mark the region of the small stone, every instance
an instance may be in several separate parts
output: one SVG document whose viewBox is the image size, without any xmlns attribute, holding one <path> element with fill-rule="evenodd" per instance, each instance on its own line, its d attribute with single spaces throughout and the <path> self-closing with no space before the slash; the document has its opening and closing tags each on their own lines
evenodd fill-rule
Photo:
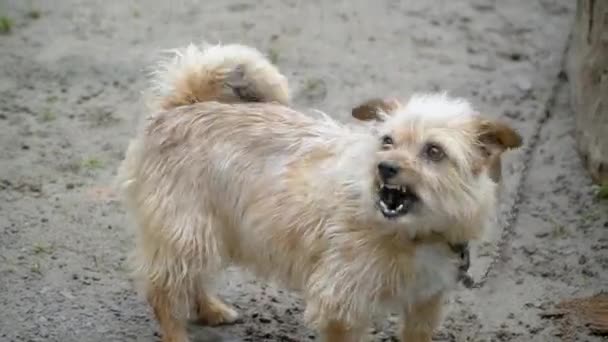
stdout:
<svg viewBox="0 0 608 342">
<path fill-rule="evenodd" d="M 523 246 L 522 249 L 525 254 L 529 256 L 535 254 L 537 250 L 537 248 L 533 246 Z"/>
<path fill-rule="evenodd" d="M 506 110 L 505 109 L 504 114 L 507 118 L 513 119 L 517 119 L 521 117 L 521 111 L 517 110 Z"/>
<path fill-rule="evenodd" d="M 485 71 L 492 71 L 496 69 L 497 64 L 495 60 L 492 56 L 486 55 L 469 62 L 469 66 L 473 69 L 475 69 Z"/>
<path fill-rule="evenodd" d="M 524 57 L 524 55 L 518 52 L 513 52 L 508 54 L 508 58 L 512 61 L 521 61 Z"/>
<path fill-rule="evenodd" d="M 579 265 L 583 265 L 587 263 L 587 257 L 584 255 L 582 255 L 580 256 L 578 261 Z"/>
<path fill-rule="evenodd" d="M 531 81 L 527 78 L 523 77 L 519 77 L 515 79 L 515 84 L 520 91 L 528 93 L 532 88 L 532 84 Z"/>
<path fill-rule="evenodd" d="M 595 277 L 595 272 L 594 272 L 588 268 L 584 268 L 582 271 L 582 274 L 589 277 Z"/>
</svg>

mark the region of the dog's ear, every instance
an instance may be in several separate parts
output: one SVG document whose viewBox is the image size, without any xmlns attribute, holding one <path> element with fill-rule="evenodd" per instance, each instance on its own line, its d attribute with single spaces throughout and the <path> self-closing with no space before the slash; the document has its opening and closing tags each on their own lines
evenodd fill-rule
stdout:
<svg viewBox="0 0 608 342">
<path fill-rule="evenodd" d="M 500 173 L 495 169 L 500 167 L 500 156 L 507 150 L 520 147 L 522 143 L 522 137 L 510 125 L 502 121 L 483 119 L 479 119 L 476 124 L 477 136 L 477 140 L 481 149 L 482 155 L 489 163 L 491 168 L 492 178 L 500 178 Z"/>
<path fill-rule="evenodd" d="M 357 119 L 363 121 L 384 121 L 387 115 L 389 115 L 400 107 L 401 105 L 397 100 L 393 99 L 385 99 L 375 98 L 366 101 L 358 106 L 352 109 L 352 116 Z"/>
<path fill-rule="evenodd" d="M 489 169 L 489 176 L 496 182 L 500 182 L 502 177 L 501 172 L 501 157 L 502 153 L 509 149 L 515 149 L 522 145 L 522 136 L 514 130 L 510 125 L 501 121 L 484 119 L 479 119 L 476 123 L 477 140 L 484 160 L 483 164 L 487 165 Z"/>
<path fill-rule="evenodd" d="M 480 119 L 477 123 L 478 140 L 482 146 L 486 147 L 491 152 L 500 154 L 508 149 L 512 149 L 520 147 L 522 144 L 522 136 L 514 130 L 511 126 L 504 122 L 496 120 Z"/>
</svg>

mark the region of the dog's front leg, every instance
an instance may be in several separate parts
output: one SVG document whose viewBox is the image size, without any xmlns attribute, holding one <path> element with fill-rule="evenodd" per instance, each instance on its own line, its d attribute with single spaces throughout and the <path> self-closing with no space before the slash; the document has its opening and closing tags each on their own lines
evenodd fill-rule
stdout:
<svg viewBox="0 0 608 342">
<path fill-rule="evenodd" d="M 400 335 L 401 337 L 401 342 L 431 342 L 434 330 L 439 326 L 441 319 L 443 300 L 443 294 L 440 293 L 427 300 L 422 301 L 409 305 L 406 309 L 403 316 L 402 330 Z"/>
</svg>

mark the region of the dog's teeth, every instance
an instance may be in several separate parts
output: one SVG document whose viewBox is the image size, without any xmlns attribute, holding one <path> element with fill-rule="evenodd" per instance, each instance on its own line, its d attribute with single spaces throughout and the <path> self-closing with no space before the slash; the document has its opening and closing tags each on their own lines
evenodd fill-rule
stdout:
<svg viewBox="0 0 608 342">
<path fill-rule="evenodd" d="M 395 211 L 399 211 L 403 209 L 404 208 L 404 204 L 403 203 L 399 205 L 395 210 Z"/>
<path fill-rule="evenodd" d="M 398 189 L 402 192 L 405 193 L 407 192 L 407 188 L 403 186 L 402 186 Z"/>
<path fill-rule="evenodd" d="M 383 211 L 387 211 L 389 210 L 387 204 L 382 201 L 380 201 L 380 205 L 382 206 Z"/>
</svg>

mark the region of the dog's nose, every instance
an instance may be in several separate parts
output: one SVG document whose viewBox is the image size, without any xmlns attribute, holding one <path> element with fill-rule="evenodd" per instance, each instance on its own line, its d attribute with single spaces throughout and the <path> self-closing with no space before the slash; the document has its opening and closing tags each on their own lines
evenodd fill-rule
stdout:
<svg viewBox="0 0 608 342">
<path fill-rule="evenodd" d="M 378 170 L 380 175 L 383 180 L 387 180 L 397 175 L 400 170 L 400 167 L 392 162 L 383 161 L 378 164 Z"/>
</svg>

